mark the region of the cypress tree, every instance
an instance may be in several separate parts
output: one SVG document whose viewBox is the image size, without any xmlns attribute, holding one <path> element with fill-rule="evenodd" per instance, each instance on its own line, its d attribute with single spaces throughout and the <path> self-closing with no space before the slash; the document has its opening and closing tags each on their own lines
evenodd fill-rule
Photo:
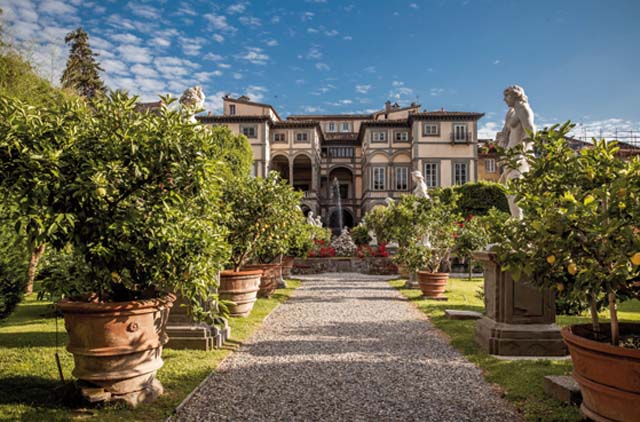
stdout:
<svg viewBox="0 0 640 422">
<path fill-rule="evenodd" d="M 91 98 L 97 95 L 105 93 L 106 89 L 100 77 L 98 72 L 103 70 L 96 60 L 97 53 L 92 52 L 88 40 L 88 34 L 81 28 L 79 28 L 65 36 L 65 42 L 70 45 L 70 52 L 63 75 L 61 79 L 62 87 L 71 89 L 81 96 L 87 98 Z"/>
</svg>

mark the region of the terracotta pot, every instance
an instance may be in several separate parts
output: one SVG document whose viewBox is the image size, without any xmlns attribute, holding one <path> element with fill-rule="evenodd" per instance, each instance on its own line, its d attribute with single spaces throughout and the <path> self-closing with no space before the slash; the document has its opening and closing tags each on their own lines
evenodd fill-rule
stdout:
<svg viewBox="0 0 640 422">
<path fill-rule="evenodd" d="M 434 273 L 426 271 L 417 271 L 419 286 L 425 298 L 440 299 L 446 298 L 443 294 L 445 291 L 449 277 L 449 273 Z"/>
<path fill-rule="evenodd" d="M 640 350 L 629 349 L 615 346 L 586 338 L 591 331 L 591 324 L 580 324 L 562 328 L 561 333 L 563 338 L 569 349 L 573 364 L 573 376 L 580 386 L 583 399 L 581 410 L 586 417 L 596 421 L 640 421 L 640 414 L 638 407 L 640 400 Z M 640 323 L 620 323 L 620 334 L 640 334 Z M 601 324 L 601 332 L 609 334 L 610 330 L 610 324 Z"/>
<path fill-rule="evenodd" d="M 277 288 L 280 276 L 281 266 L 278 262 L 271 264 L 248 264 L 244 266 L 243 270 L 262 270 L 262 275 L 260 279 L 259 290 L 257 296 L 261 298 L 269 298 Z"/>
<path fill-rule="evenodd" d="M 291 256 L 284 256 L 282 259 L 282 273 L 283 277 L 289 277 L 291 276 L 291 272 L 294 264 L 295 257 Z"/>
<path fill-rule="evenodd" d="M 237 272 L 231 271 L 224 271 L 220 273 L 220 285 L 218 291 L 220 299 L 229 300 L 236 304 L 229 306 L 230 317 L 245 317 L 249 315 L 255 303 L 262 273 L 261 269 L 251 271 L 241 271 Z"/>
<path fill-rule="evenodd" d="M 155 378 L 156 372 L 164 364 L 161 355 L 163 346 L 169 340 L 164 328 L 176 296 L 168 295 L 163 298 L 127 302 L 99 303 L 80 302 L 64 299 L 55 305 L 64 315 L 65 327 L 69 335 L 67 350 L 74 355 L 75 367 L 72 374 L 80 380 L 85 381 L 102 388 L 112 396 L 122 396 L 148 389 L 153 389 L 155 394 L 161 394 L 162 387 Z"/>
</svg>

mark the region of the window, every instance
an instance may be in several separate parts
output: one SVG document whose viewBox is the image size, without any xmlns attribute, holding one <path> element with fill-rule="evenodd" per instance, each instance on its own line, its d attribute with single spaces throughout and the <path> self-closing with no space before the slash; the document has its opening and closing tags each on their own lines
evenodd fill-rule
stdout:
<svg viewBox="0 0 640 422">
<path fill-rule="evenodd" d="M 342 122 L 341 125 L 341 132 L 351 132 L 351 123 L 349 122 Z"/>
<path fill-rule="evenodd" d="M 372 142 L 386 142 L 386 132 L 382 132 L 378 131 L 379 132 L 372 132 Z"/>
<path fill-rule="evenodd" d="M 257 130 L 256 126 L 245 126 L 240 130 L 242 130 L 242 134 L 246 136 L 248 138 L 257 138 Z"/>
<path fill-rule="evenodd" d="M 395 186 L 396 184 L 395 191 L 407 191 L 409 187 L 408 184 L 408 178 L 409 168 L 405 167 L 395 167 Z"/>
<path fill-rule="evenodd" d="M 256 162 L 255 162 L 251 165 L 250 170 L 250 174 L 252 177 L 256 177 L 257 173 L 257 167 L 258 163 Z"/>
<path fill-rule="evenodd" d="M 329 156 L 333 158 L 352 158 L 354 155 L 354 148 L 350 147 L 333 147 L 329 148 Z"/>
<path fill-rule="evenodd" d="M 395 140 L 398 142 L 407 142 L 409 138 L 408 134 L 409 133 L 404 131 L 402 132 L 396 132 L 395 135 Z"/>
<path fill-rule="evenodd" d="M 439 132 L 439 125 L 434 123 L 425 123 L 423 127 L 423 136 L 438 136 Z"/>
<path fill-rule="evenodd" d="M 285 133 L 275 133 L 274 136 L 274 142 L 286 142 L 285 135 Z"/>
<path fill-rule="evenodd" d="M 439 186 L 439 163 L 425 163 L 424 168 L 424 176 L 425 182 L 428 188 L 433 188 Z"/>
<path fill-rule="evenodd" d="M 468 181 L 468 168 L 467 163 L 456 162 L 454 165 L 454 184 L 458 185 L 462 185 Z"/>
<path fill-rule="evenodd" d="M 373 177 L 372 190 L 377 190 L 377 191 L 386 189 L 385 188 L 385 168 L 383 167 L 375 167 L 372 169 L 373 173 Z"/>
<path fill-rule="evenodd" d="M 467 141 L 467 128 L 466 124 L 454 124 L 453 127 L 453 141 L 456 142 L 463 142 Z"/>
<path fill-rule="evenodd" d="M 300 132 L 296 133 L 296 142 L 308 142 L 308 133 L 306 132 Z"/>
<path fill-rule="evenodd" d="M 336 132 L 336 123 L 334 122 L 329 122 L 327 125 L 327 132 Z"/>
<path fill-rule="evenodd" d="M 229 106 L 229 114 L 232 115 L 236 115 L 236 105 L 232 104 L 230 105 Z"/>
<path fill-rule="evenodd" d="M 496 163 L 495 159 L 486 159 L 485 162 L 485 168 L 487 173 L 496 173 Z"/>
</svg>

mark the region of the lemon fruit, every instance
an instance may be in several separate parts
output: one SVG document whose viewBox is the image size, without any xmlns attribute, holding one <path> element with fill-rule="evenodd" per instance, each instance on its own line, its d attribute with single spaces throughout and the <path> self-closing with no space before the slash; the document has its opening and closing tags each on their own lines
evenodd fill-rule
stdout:
<svg viewBox="0 0 640 422">
<path fill-rule="evenodd" d="M 556 257 L 553 255 L 549 255 L 546 259 L 546 261 L 549 263 L 547 264 L 553 265 L 556 261 Z"/>
<path fill-rule="evenodd" d="M 558 292 L 561 292 L 565 290 L 565 287 L 564 283 L 556 283 L 556 288 Z"/>
<path fill-rule="evenodd" d="M 640 265 L 640 252 L 636 252 L 630 259 L 633 264 L 637 266 Z"/>
<path fill-rule="evenodd" d="M 567 266 L 567 270 L 571 275 L 575 275 L 578 271 L 577 265 L 575 263 L 571 263 Z"/>
</svg>

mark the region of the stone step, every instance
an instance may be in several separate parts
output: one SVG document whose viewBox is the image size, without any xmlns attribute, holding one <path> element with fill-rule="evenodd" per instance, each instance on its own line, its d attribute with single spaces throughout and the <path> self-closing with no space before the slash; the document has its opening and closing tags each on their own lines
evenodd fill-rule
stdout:
<svg viewBox="0 0 640 422">
<path fill-rule="evenodd" d="M 474 320 L 481 319 L 483 315 L 481 313 L 473 311 L 457 310 L 447 309 L 444 311 L 446 319 L 457 320 Z"/>
<path fill-rule="evenodd" d="M 544 377 L 544 391 L 549 395 L 563 402 L 578 405 L 582 402 L 582 398 L 579 386 L 573 377 L 569 375 L 557 376 L 548 375 Z"/>
</svg>

